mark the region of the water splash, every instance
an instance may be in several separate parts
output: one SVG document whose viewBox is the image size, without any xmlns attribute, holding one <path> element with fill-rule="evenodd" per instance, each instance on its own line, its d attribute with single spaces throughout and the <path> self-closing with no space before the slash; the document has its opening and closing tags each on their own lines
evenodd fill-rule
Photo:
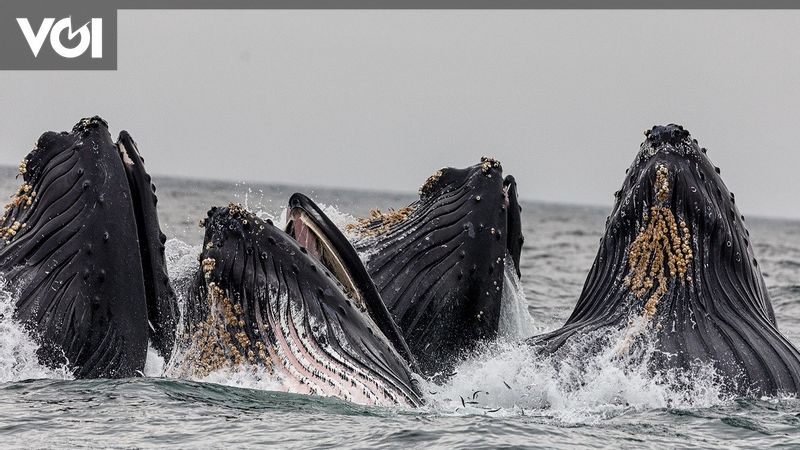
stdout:
<svg viewBox="0 0 800 450">
<path fill-rule="evenodd" d="M 165 255 L 168 275 L 177 297 L 178 309 L 178 321 L 175 333 L 179 336 L 184 326 L 183 319 L 189 288 L 195 272 L 199 266 L 198 257 L 201 252 L 201 246 L 190 245 L 178 239 L 172 238 L 165 243 Z M 178 353 L 177 347 L 173 348 L 173 357 L 167 362 L 149 346 L 145 366 L 144 375 L 152 377 L 168 376 L 171 368 L 175 367 L 178 362 L 176 358 Z M 179 341 L 176 336 L 176 343 Z"/>
<path fill-rule="evenodd" d="M 525 295 L 521 281 L 515 271 L 513 259 L 507 253 L 505 260 L 504 281 L 501 300 L 501 307 L 498 334 L 503 338 L 509 340 L 523 339 L 531 336 L 535 334 L 537 330 L 532 317 L 528 310 L 528 302 Z"/>
<path fill-rule="evenodd" d="M 355 216 L 342 212 L 337 206 L 318 203 L 318 205 L 322 210 L 340 231 L 346 235 L 349 239 L 349 236 L 346 232 L 346 225 L 354 222 L 357 220 Z"/>
<path fill-rule="evenodd" d="M 41 365 L 36 354 L 39 347 L 28 331 L 18 322 L 13 318 L 15 294 L 7 287 L 6 280 L 0 275 L 0 383 L 30 379 L 52 378 L 57 379 L 73 379 L 70 371 L 65 367 L 53 369 Z"/>
<path fill-rule="evenodd" d="M 164 375 L 166 363 L 163 357 L 152 347 L 152 343 L 148 343 L 148 346 L 145 364 L 142 374 L 147 377 L 160 377 Z"/>
<path fill-rule="evenodd" d="M 605 330 L 576 339 L 553 355 L 539 355 L 526 343 L 503 340 L 490 344 L 456 368 L 456 375 L 443 386 L 429 386 L 431 406 L 440 411 L 461 414 L 530 415 L 547 417 L 564 424 L 593 423 L 633 411 L 639 411 L 657 408 L 694 408 L 718 405 L 731 399 L 725 395 L 712 365 L 699 364 L 686 371 L 673 370 L 663 373 L 653 373 L 648 362 L 656 349 L 648 343 L 631 348 L 630 353 L 622 356 L 618 353 L 619 343 L 628 337 L 626 330 Z"/>
</svg>

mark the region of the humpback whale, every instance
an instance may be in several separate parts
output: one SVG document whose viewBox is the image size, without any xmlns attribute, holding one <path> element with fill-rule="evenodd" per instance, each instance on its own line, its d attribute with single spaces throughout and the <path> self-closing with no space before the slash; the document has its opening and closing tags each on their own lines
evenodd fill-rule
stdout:
<svg viewBox="0 0 800 450">
<path fill-rule="evenodd" d="M 408 363 L 401 353 L 408 350 L 375 291 L 348 242 L 341 236 L 331 235 L 329 221 L 306 196 L 292 196 L 288 233 L 235 204 L 212 208 L 204 222 L 205 238 L 199 265 L 186 306 L 183 335 L 180 345 L 183 354 L 178 370 L 189 376 L 204 376 L 216 370 L 250 365 L 266 367 L 293 392 L 333 396 L 362 404 L 419 406 L 423 402 Z"/>
<path fill-rule="evenodd" d="M 596 257 L 574 310 L 564 326 L 550 333 L 532 338 L 529 342 L 543 352 L 557 352 L 575 339 L 600 330 L 622 330 L 624 338 L 617 350 L 623 355 L 645 341 L 655 349 L 648 363 L 653 371 L 691 368 L 696 363 L 711 365 L 726 391 L 739 395 L 773 395 L 781 393 L 797 393 L 800 386 L 800 353 L 779 331 L 771 303 L 742 216 L 735 203 L 735 198 L 722 181 L 719 169 L 712 164 L 706 153 L 682 126 L 668 125 L 650 128 L 619 190 Z"/>
<path fill-rule="evenodd" d="M 165 238 L 158 225 L 155 190 L 135 143 L 125 130 L 114 144 L 106 122 L 98 117 L 83 119 L 69 132 L 49 132 L 42 135 L 18 169 L 24 181 L 6 208 L 0 224 L 0 269 L 9 286 L 16 290 L 15 318 L 29 328 L 39 344 L 38 357 L 43 364 L 56 367 L 67 365 L 77 378 L 132 377 L 144 368 L 148 338 L 161 355 L 168 357 L 173 345 L 177 307 L 175 295 L 167 278 L 164 255 Z"/>
<path fill-rule="evenodd" d="M 382 213 L 376 210 L 368 217 L 349 225 L 356 250 L 366 255 L 366 267 L 389 311 L 400 328 L 412 354 L 417 360 L 422 374 L 439 379 L 450 372 L 460 354 L 473 348 L 478 342 L 495 338 L 498 331 L 505 265 L 513 265 L 518 277 L 520 254 L 523 242 L 516 182 L 512 176 L 503 177 L 501 163 L 485 156 L 480 163 L 463 169 L 444 168 L 434 173 L 419 190 L 419 199 L 407 207 Z"/>
</svg>

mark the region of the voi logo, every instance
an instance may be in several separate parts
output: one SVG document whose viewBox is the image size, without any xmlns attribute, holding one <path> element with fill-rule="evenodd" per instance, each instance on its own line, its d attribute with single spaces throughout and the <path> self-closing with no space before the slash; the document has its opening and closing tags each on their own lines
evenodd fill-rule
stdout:
<svg viewBox="0 0 800 450">
<path fill-rule="evenodd" d="M 102 58 L 103 54 L 102 37 L 102 18 L 94 18 L 73 32 L 71 16 L 57 21 L 55 18 L 44 18 L 36 33 L 27 18 L 16 18 L 19 26 L 34 56 L 37 58 L 49 34 L 50 47 L 59 55 L 65 58 L 75 58 L 84 54 L 87 50 L 91 49 L 91 58 Z M 73 46 L 67 46 L 78 36 L 78 42 Z M 66 34 L 67 44 L 62 41 L 62 34 Z"/>
</svg>

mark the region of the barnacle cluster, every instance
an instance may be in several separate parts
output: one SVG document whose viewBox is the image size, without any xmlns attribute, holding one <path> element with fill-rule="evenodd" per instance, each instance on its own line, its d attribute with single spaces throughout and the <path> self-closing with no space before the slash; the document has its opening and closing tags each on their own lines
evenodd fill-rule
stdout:
<svg viewBox="0 0 800 450">
<path fill-rule="evenodd" d="M 28 206 L 31 206 L 37 194 L 36 191 L 33 191 L 33 187 L 27 183 L 23 183 L 15 194 L 11 198 L 11 200 L 5 207 L 6 210 L 10 209 L 14 207 L 21 206 L 24 208 Z"/>
<path fill-rule="evenodd" d="M 500 167 L 500 162 L 492 157 L 485 156 L 481 158 L 482 173 L 487 174 L 492 168 L 496 168 Z"/>
<path fill-rule="evenodd" d="M 649 319 L 655 314 L 658 303 L 663 295 L 667 292 L 669 280 L 679 279 L 681 283 L 692 278 L 686 276 L 687 268 L 694 256 L 690 244 L 690 234 L 686 223 L 682 220 L 678 223 L 670 208 L 664 205 L 669 195 L 668 169 L 663 165 L 658 165 L 654 188 L 656 192 L 656 202 L 650 209 L 650 215 L 644 218 L 646 223 L 628 248 L 628 266 L 631 273 L 623 280 L 637 298 L 641 299 L 649 292 L 651 293 L 644 307 L 644 315 Z"/>
<path fill-rule="evenodd" d="M 12 224 L 6 227 L 0 227 L 0 239 L 2 239 L 4 243 L 8 244 L 12 238 L 16 235 L 18 231 L 26 226 L 26 224 L 15 220 Z"/>
<path fill-rule="evenodd" d="M 443 174 L 443 170 L 440 169 L 433 173 L 418 190 L 419 197 L 424 197 L 430 193 L 434 185 Z"/>
<path fill-rule="evenodd" d="M 244 208 L 241 204 L 235 203 L 229 203 L 228 208 L 229 215 L 232 217 L 245 218 L 252 214 Z"/>
<path fill-rule="evenodd" d="M 370 236 L 374 236 L 388 232 L 396 225 L 406 219 L 416 208 L 412 205 L 397 210 L 390 208 L 386 213 L 382 212 L 378 209 L 371 210 L 369 217 L 358 219 L 356 222 L 346 225 L 345 229 L 349 232 L 355 232 L 365 237 Z"/>
<path fill-rule="evenodd" d="M 215 267 L 216 263 L 216 260 L 212 258 L 206 258 L 201 261 L 202 270 L 206 279 L 210 277 L 211 273 Z"/>
<path fill-rule="evenodd" d="M 0 222 L 9 224 L 8 226 L 0 227 L 0 239 L 7 244 L 26 224 L 18 221 L 12 215 L 18 207 L 23 209 L 31 206 L 37 194 L 29 183 L 23 183 L 15 194 L 11 197 L 11 201 L 4 208 L 4 216 Z M 20 166 L 20 172 L 24 173 L 26 160 Z"/>
<path fill-rule="evenodd" d="M 187 361 L 191 362 L 190 366 L 196 376 L 204 377 L 218 369 L 240 365 L 246 362 L 251 364 L 260 363 L 272 371 L 272 364 L 266 346 L 262 340 L 252 341 L 244 330 L 246 323 L 242 308 L 238 303 L 234 303 L 214 281 L 207 283 L 208 291 L 208 315 L 205 321 L 193 325 L 189 331 L 191 346 L 187 354 Z M 204 273 L 208 267 L 213 268 L 213 259 L 207 259 L 203 261 Z"/>
</svg>

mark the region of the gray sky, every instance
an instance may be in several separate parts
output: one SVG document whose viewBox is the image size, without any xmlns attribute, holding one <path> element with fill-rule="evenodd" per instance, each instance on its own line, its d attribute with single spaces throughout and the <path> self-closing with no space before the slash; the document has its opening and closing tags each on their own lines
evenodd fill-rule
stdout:
<svg viewBox="0 0 800 450">
<path fill-rule="evenodd" d="M 413 191 L 438 167 L 472 165 L 484 154 L 500 158 L 506 172 L 516 175 L 522 198 L 608 206 L 643 138 L 642 131 L 656 123 L 683 123 L 708 150 L 745 215 L 800 217 L 800 151 L 800 11 L 190 11 L 120 11 L 118 72 L 0 72 L 0 164 L 17 164 L 43 131 L 69 129 L 80 117 L 98 114 L 109 120 L 113 133 L 127 128 L 138 142 L 151 173 L 224 179 Z"/>
</svg>

